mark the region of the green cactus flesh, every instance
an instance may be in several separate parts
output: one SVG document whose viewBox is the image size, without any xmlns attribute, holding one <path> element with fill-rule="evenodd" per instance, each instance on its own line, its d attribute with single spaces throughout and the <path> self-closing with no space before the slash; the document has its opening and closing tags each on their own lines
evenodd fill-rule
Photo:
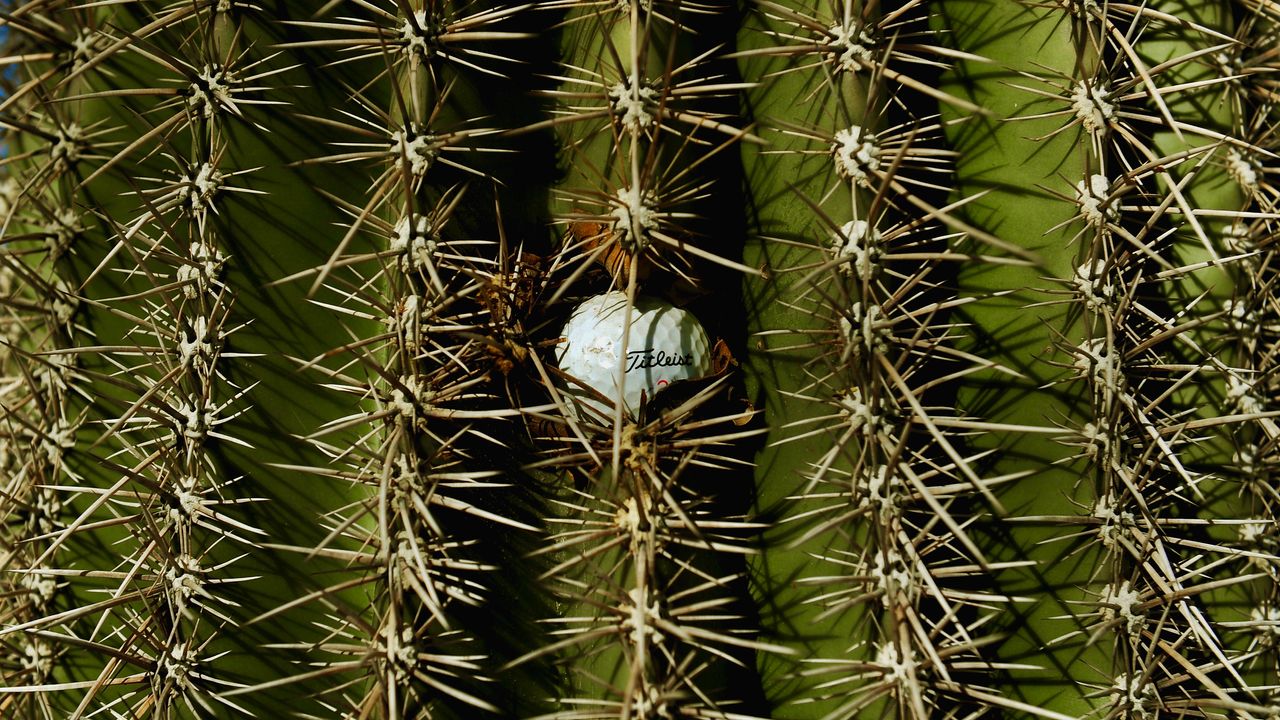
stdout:
<svg viewBox="0 0 1280 720">
<path fill-rule="evenodd" d="M 846 720 L 857 718 L 1272 718 L 1280 716 L 1280 641 L 1276 232 L 1280 209 L 1280 9 L 1256 0 L 1172 0 L 1151 4 L 1050 0 L 475 2 L 336 0 L 329 2 L 11 0 L 0 4 L 0 310 L 0 717 L 28 720 L 79 718 L 684 718 Z M 598 392 L 556 364 L 563 325 L 581 300 L 611 290 L 663 299 L 695 313 L 715 345 L 707 376 L 670 385 L 636 407 L 589 411 L 572 399 Z"/>
</svg>

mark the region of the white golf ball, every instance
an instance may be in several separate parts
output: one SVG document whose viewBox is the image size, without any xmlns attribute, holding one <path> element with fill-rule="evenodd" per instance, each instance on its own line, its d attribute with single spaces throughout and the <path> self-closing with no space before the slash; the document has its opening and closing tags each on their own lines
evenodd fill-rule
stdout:
<svg viewBox="0 0 1280 720">
<path fill-rule="evenodd" d="M 557 346 L 556 355 L 559 368 L 615 402 L 622 402 L 624 411 L 634 416 L 641 406 L 641 395 L 651 398 L 672 382 L 704 376 L 710 370 L 710 348 L 706 333 L 692 314 L 663 301 L 652 298 L 637 298 L 632 310 L 625 357 L 622 350 L 627 301 L 626 293 L 612 291 L 588 299 L 575 309 L 563 330 L 563 341 Z M 571 414 L 578 415 L 577 403 L 589 407 L 603 418 L 612 417 L 613 409 L 589 397 L 580 388 L 572 387 L 567 390 Z M 619 368 L 624 368 L 622 388 L 618 387 Z"/>
</svg>

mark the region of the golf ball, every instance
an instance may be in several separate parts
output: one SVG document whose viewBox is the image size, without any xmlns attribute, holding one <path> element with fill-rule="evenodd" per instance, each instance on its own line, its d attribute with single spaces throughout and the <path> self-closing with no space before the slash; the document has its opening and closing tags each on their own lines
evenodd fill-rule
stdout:
<svg viewBox="0 0 1280 720">
<path fill-rule="evenodd" d="M 633 415 L 640 409 L 642 392 L 650 399 L 671 382 L 704 376 L 710 370 L 710 349 L 707 335 L 696 318 L 691 313 L 654 298 L 637 298 L 632 310 L 625 357 L 622 353 L 624 328 L 628 301 L 625 293 L 612 291 L 588 299 L 575 309 L 563 330 L 563 341 L 557 346 L 556 357 L 559 368 L 616 403 L 622 402 L 625 412 Z M 603 418 L 612 417 L 613 409 L 592 398 L 579 388 L 572 387 L 567 390 L 571 414 L 579 415 L 579 405 L 588 406 Z M 624 370 L 622 388 L 618 385 L 619 368 Z"/>
</svg>

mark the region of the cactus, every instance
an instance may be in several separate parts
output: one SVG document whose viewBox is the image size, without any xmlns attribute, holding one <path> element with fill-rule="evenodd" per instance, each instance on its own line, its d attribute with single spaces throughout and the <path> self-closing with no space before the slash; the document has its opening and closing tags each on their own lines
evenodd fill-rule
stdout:
<svg viewBox="0 0 1280 720">
<path fill-rule="evenodd" d="M 16 718 L 933 718 L 1268 718 L 1280 715 L 1280 639 L 1275 260 L 1279 10 L 1256 0 L 1173 0 L 1149 5 L 1067 0 L 911 0 L 889 4 L 797 0 L 472 3 L 372 0 L 300 3 L 22 0 L 2 5 L 0 202 L 0 716 Z M 616 403 L 557 364 L 565 321 L 582 300 L 608 291 L 680 305 L 699 317 L 715 345 L 707 375 L 671 384 L 634 407 Z"/>
</svg>

